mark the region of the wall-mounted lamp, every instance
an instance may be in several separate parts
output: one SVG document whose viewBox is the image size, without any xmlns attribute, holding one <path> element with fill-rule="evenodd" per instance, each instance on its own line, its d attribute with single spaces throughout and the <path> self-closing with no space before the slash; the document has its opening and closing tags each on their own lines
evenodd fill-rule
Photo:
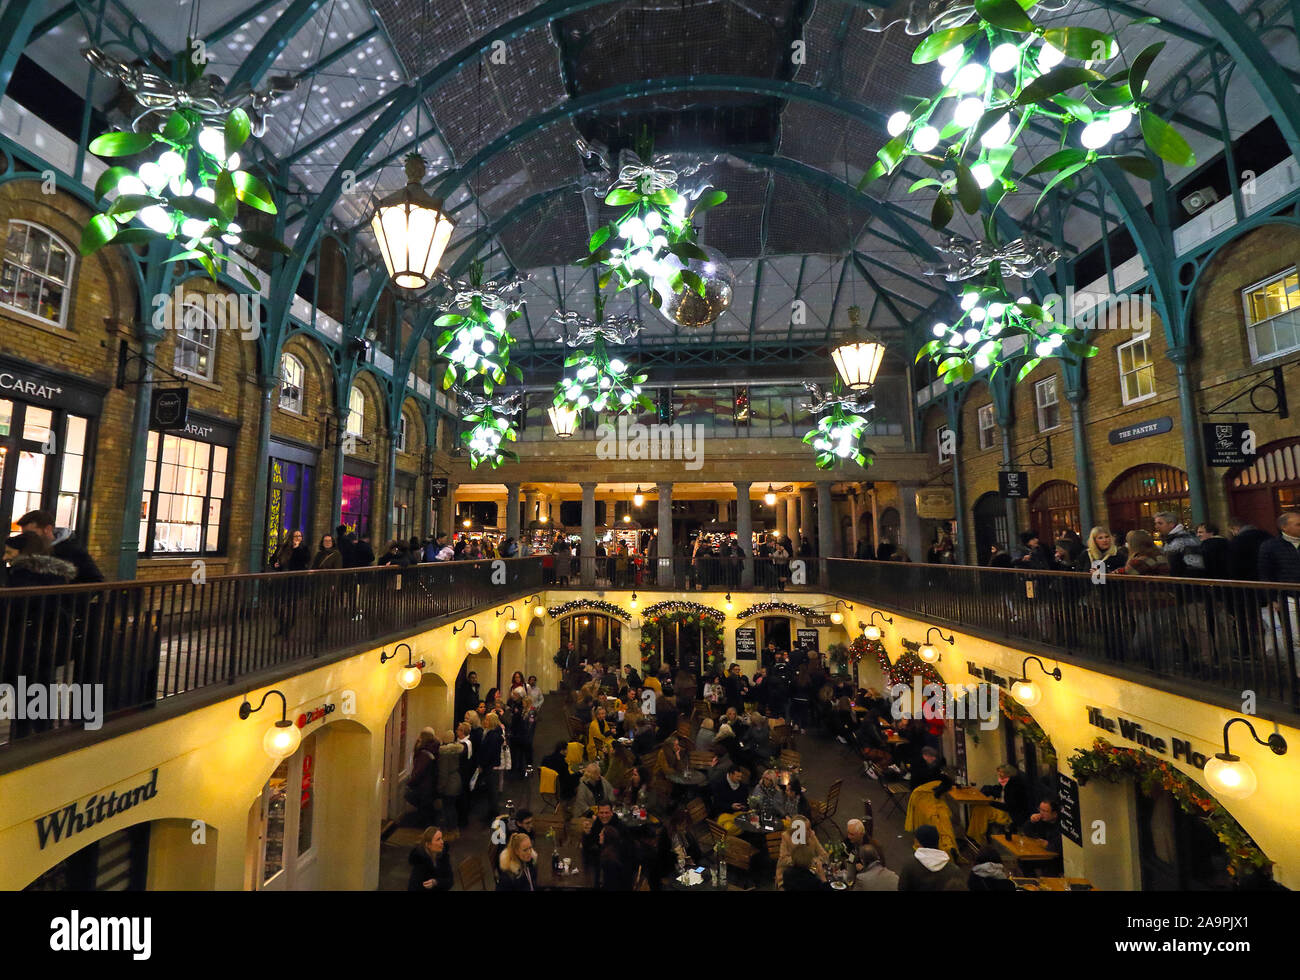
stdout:
<svg viewBox="0 0 1300 980">
<path fill-rule="evenodd" d="M 543 603 L 540 595 L 535 595 L 529 597 L 524 600 L 525 605 L 532 605 L 534 615 L 539 619 L 544 617 L 546 613 L 546 608 Z"/>
<path fill-rule="evenodd" d="M 239 718 L 246 721 L 250 715 L 261 710 L 271 695 L 279 696 L 282 702 L 282 717 L 267 730 L 263 739 L 263 748 L 267 755 L 278 761 L 292 755 L 297 749 L 301 741 L 301 732 L 292 721 L 287 719 L 287 700 L 282 692 L 274 688 L 266 692 L 256 708 L 252 707 L 246 697 L 239 707 Z"/>
<path fill-rule="evenodd" d="M 859 624 L 863 631 L 863 635 L 870 641 L 878 641 L 884 636 L 884 630 L 875 624 L 876 617 L 880 617 L 881 621 L 887 624 L 892 625 L 895 621 L 890 617 L 886 616 L 878 610 L 874 610 L 866 624 Z"/>
<path fill-rule="evenodd" d="M 507 611 L 511 614 L 509 619 L 505 622 L 505 630 L 510 633 L 517 633 L 519 629 L 519 624 L 515 616 L 515 611 L 513 605 L 509 605 L 503 609 L 496 612 L 497 619 Z"/>
<path fill-rule="evenodd" d="M 951 635 L 945 636 L 940 628 L 932 626 L 928 629 L 925 640 L 919 649 L 918 654 L 923 661 L 932 664 L 941 660 L 941 656 L 939 650 L 931 644 L 930 639 L 932 633 L 938 633 L 940 640 L 947 642 L 950 646 L 955 644 L 955 637 Z"/>
<path fill-rule="evenodd" d="M 399 670 L 397 677 L 397 684 L 405 690 L 411 690 L 420 685 L 422 678 L 422 671 L 425 666 L 425 661 L 421 660 L 417 662 L 413 661 L 413 651 L 408 643 L 400 643 L 391 655 L 381 650 L 380 660 L 382 664 L 397 657 L 401 649 L 405 647 L 408 653 L 407 664 Z"/>
<path fill-rule="evenodd" d="M 1063 678 L 1059 666 L 1052 671 L 1047 671 L 1044 662 L 1036 656 L 1026 657 L 1022 665 L 1022 677 L 1013 683 L 1011 689 L 1012 696 L 1025 707 L 1033 707 L 1041 700 L 1042 692 L 1036 683 L 1027 677 L 1027 665 L 1031 660 L 1036 661 L 1045 674 L 1052 677 L 1058 682 Z"/>
<path fill-rule="evenodd" d="M 476 654 L 482 650 L 484 645 L 483 640 L 479 637 L 475 620 L 471 619 L 457 627 L 453 627 L 453 636 L 466 628 L 472 626 L 474 631 L 472 635 L 466 640 L 466 648 L 469 653 Z"/>
<path fill-rule="evenodd" d="M 634 610 L 638 607 L 638 600 L 637 593 L 634 591 L 631 596 L 629 604 L 630 608 Z"/>
<path fill-rule="evenodd" d="M 725 611 L 729 614 L 734 610 L 734 604 L 730 592 L 728 592 L 725 597 L 724 606 Z"/>
<path fill-rule="evenodd" d="M 1223 733 L 1225 750 L 1207 761 L 1204 770 L 1206 780 L 1217 795 L 1233 799 L 1245 799 L 1257 790 L 1258 781 L 1253 769 L 1238 756 L 1231 753 L 1229 746 L 1229 730 L 1232 724 L 1239 723 L 1245 724 L 1257 744 L 1268 746 L 1275 755 L 1285 755 L 1288 747 L 1283 736 L 1278 733 L 1270 734 L 1266 740 L 1260 739 L 1250 721 L 1239 717 L 1226 722 Z"/>
<path fill-rule="evenodd" d="M 844 621 L 844 615 L 838 611 L 839 606 L 843 606 L 848 610 L 852 611 L 854 607 L 843 600 L 837 600 L 834 608 L 830 615 L 831 622 L 835 625 L 841 625 Z"/>
</svg>

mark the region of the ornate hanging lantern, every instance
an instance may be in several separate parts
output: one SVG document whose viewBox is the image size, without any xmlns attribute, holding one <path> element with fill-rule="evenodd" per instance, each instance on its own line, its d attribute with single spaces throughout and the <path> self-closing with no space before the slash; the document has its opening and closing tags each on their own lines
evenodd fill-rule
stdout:
<svg viewBox="0 0 1300 980">
<path fill-rule="evenodd" d="M 444 210 L 443 200 L 430 196 L 421 185 L 427 173 L 424 160 L 417 152 L 406 156 L 405 169 L 408 182 L 404 188 L 378 202 L 371 224 L 389 274 L 397 286 L 409 289 L 423 289 L 434 278 L 438 265 L 449 242 L 456 223 Z"/>
</svg>

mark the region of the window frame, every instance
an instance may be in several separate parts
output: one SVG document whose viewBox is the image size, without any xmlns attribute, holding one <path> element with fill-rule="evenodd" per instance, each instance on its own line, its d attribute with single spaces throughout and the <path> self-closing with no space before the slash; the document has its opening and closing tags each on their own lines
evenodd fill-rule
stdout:
<svg viewBox="0 0 1300 980">
<path fill-rule="evenodd" d="M 995 434 L 997 427 L 995 403 L 991 402 L 981 406 L 977 410 L 977 426 L 980 451 L 986 451 L 995 448 Z M 986 446 L 984 437 L 988 432 L 988 440 Z M 986 418 L 991 422 L 988 426 L 984 424 Z"/>
<path fill-rule="evenodd" d="M 1059 392 L 1057 388 L 1058 377 L 1054 375 L 1034 383 L 1034 392 L 1037 424 L 1039 433 L 1054 431 L 1060 428 L 1062 423 Z M 1044 426 L 1043 409 L 1049 407 L 1056 409 L 1056 423 L 1051 426 Z M 1049 403 L 1044 402 L 1040 394 L 1047 385 L 1051 386 L 1053 400 Z"/>
<path fill-rule="evenodd" d="M 42 281 L 62 286 L 64 293 L 64 301 L 61 305 L 59 320 L 54 320 L 0 299 L 0 307 L 54 328 L 68 330 L 68 310 L 72 301 L 76 267 L 77 250 L 53 229 L 39 223 L 16 218 L 9 218 L 6 223 L 5 246 L 0 252 L 0 281 L 3 277 L 3 266 L 11 261 L 8 256 L 8 230 L 10 226 L 20 225 L 27 229 L 28 241 L 33 229 L 44 234 L 58 245 L 68 258 L 64 281 L 56 280 L 46 272 L 38 272 L 18 262 L 11 263 L 17 268 L 27 272 Z"/>
<path fill-rule="evenodd" d="M 281 384 L 278 405 L 279 409 L 298 415 L 304 415 L 305 393 L 305 363 L 293 353 L 286 351 L 281 353 L 280 378 Z M 292 361 L 297 367 L 299 376 L 296 387 L 297 393 L 296 406 L 292 404 L 286 404 L 286 390 L 292 387 L 289 383 L 290 379 L 286 367 L 286 361 Z"/>
<path fill-rule="evenodd" d="M 348 413 L 344 434 L 354 436 L 359 439 L 364 438 L 365 412 L 365 395 L 358 385 L 354 384 L 349 388 L 348 405 Z M 358 427 L 354 431 L 352 427 L 354 415 L 358 421 Z M 354 404 L 354 397 L 359 400 L 359 404 Z"/>
<path fill-rule="evenodd" d="M 191 438 L 172 432 L 150 429 L 149 435 L 157 437 L 155 460 L 146 461 L 142 498 L 148 501 L 148 513 L 139 545 L 138 556 L 148 559 L 182 557 L 220 557 L 226 554 L 231 497 L 232 466 L 234 459 L 234 447 Z M 207 479 L 202 498 L 200 532 L 201 548 L 196 551 L 168 551 L 156 549 L 156 526 L 158 522 L 158 502 L 164 457 L 164 442 L 165 438 L 174 438 L 182 442 L 191 442 L 208 448 Z M 214 498 L 212 492 L 216 453 L 219 449 L 225 451 L 226 457 L 223 478 L 223 496 Z M 207 543 L 210 529 L 208 517 L 213 499 L 221 503 L 217 527 L 217 547 L 209 550 Z M 188 496 L 184 494 L 168 492 L 173 496 Z"/>
<path fill-rule="evenodd" d="M 1253 320 L 1250 302 L 1251 295 L 1279 281 L 1284 281 L 1292 276 L 1300 276 L 1300 266 L 1294 265 L 1275 274 L 1258 281 L 1242 289 L 1241 293 L 1244 320 L 1250 360 L 1252 364 L 1262 363 L 1293 354 L 1300 350 L 1300 322 L 1297 325 L 1297 341 L 1295 345 L 1264 355 L 1259 353 L 1256 337 L 1258 328 L 1288 314 L 1295 314 L 1300 321 L 1300 305 L 1259 320 Z"/>
<path fill-rule="evenodd" d="M 212 382 L 215 376 L 217 339 L 220 332 L 216 324 L 201 301 L 189 296 L 183 301 L 180 315 L 176 324 L 172 367 L 174 371 L 187 377 L 203 381 Z M 187 312 L 191 309 L 197 310 L 205 322 L 210 325 L 212 340 L 209 349 L 208 370 L 206 374 L 188 368 L 179 363 L 182 349 L 182 341 L 186 341 L 198 347 L 203 346 L 187 337 Z"/>
<path fill-rule="evenodd" d="M 1155 373 L 1155 363 L 1150 350 L 1151 331 L 1147 332 L 1117 346 L 1116 353 L 1119 372 L 1121 401 L 1124 406 L 1136 405 L 1154 398 L 1158 395 Z M 1128 379 L 1137 377 L 1145 368 L 1150 370 L 1152 388 L 1151 393 L 1130 398 L 1127 385 Z M 1123 355 L 1126 350 L 1138 344 L 1146 345 L 1147 357 L 1146 364 L 1139 367 L 1135 364 L 1134 371 L 1126 373 L 1124 369 Z"/>
<path fill-rule="evenodd" d="M 409 452 L 407 447 L 409 428 L 408 419 L 406 414 L 403 410 L 399 415 L 396 431 L 394 433 L 394 450 L 398 452 Z"/>
</svg>

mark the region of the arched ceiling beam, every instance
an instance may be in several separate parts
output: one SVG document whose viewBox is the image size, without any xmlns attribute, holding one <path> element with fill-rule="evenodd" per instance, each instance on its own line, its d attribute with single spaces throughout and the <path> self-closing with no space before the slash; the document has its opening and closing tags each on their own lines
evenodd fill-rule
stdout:
<svg viewBox="0 0 1300 980">
<path fill-rule="evenodd" d="M 289 6 L 276 20 L 245 59 L 227 84 L 227 91 L 233 91 L 244 84 L 256 87 L 288 44 L 310 21 L 326 0 L 292 0 Z"/>
<path fill-rule="evenodd" d="M 3 97 L 18 62 L 32 35 L 43 7 L 34 0 L 9 0 L 0 17 L 0 37 L 6 38 L 6 45 L 0 60 L 0 97 Z"/>
</svg>

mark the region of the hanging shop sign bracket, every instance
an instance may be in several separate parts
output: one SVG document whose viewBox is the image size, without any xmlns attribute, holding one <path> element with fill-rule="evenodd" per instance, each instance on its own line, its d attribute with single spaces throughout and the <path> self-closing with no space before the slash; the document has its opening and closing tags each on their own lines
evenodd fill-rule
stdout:
<svg viewBox="0 0 1300 980">
<path fill-rule="evenodd" d="M 153 385 L 165 383 L 158 380 L 144 381 L 144 374 L 147 366 L 166 375 L 168 379 L 184 384 L 188 379 L 175 373 L 142 354 L 131 351 L 127 340 L 121 340 L 119 347 L 115 387 L 120 390 L 129 385 Z M 131 364 L 139 364 L 139 369 L 136 378 L 128 378 L 128 369 Z"/>
<path fill-rule="evenodd" d="M 1042 444 L 1033 446 L 1010 461 L 1013 468 L 1017 464 L 1034 467 L 1053 468 L 1053 456 L 1050 436 L 1047 436 Z"/>
<path fill-rule="evenodd" d="M 1212 408 L 1203 411 L 1206 416 L 1223 415 L 1276 415 L 1282 420 L 1289 418 L 1289 409 L 1282 367 L 1278 366 L 1272 369 L 1269 376 L 1254 383 Z M 1244 399 L 1248 400 L 1250 408 L 1241 407 L 1229 408 Z"/>
</svg>

